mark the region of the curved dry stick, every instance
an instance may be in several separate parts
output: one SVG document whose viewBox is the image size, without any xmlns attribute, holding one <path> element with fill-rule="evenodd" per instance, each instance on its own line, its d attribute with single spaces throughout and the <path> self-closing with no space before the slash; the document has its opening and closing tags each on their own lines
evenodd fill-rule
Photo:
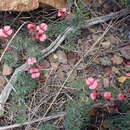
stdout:
<svg viewBox="0 0 130 130">
<path fill-rule="evenodd" d="M 15 128 L 20 127 L 25 125 L 29 125 L 40 121 L 44 122 L 54 119 L 61 117 L 63 117 L 67 114 L 64 112 L 61 112 L 57 113 L 57 114 L 46 117 L 44 117 L 30 121 L 26 122 L 22 124 L 17 124 L 11 125 L 0 127 L 0 130 L 6 130 Z"/>
<path fill-rule="evenodd" d="M 86 24 L 81 27 L 83 28 L 87 28 L 93 25 L 95 25 L 101 23 L 108 22 L 106 21 L 112 20 L 118 18 L 124 17 L 125 16 L 130 15 L 130 7 L 123 9 L 119 11 L 112 13 L 109 14 L 104 16 L 98 16 L 100 17 L 93 18 L 87 21 L 87 23 L 84 23 Z"/>
</svg>

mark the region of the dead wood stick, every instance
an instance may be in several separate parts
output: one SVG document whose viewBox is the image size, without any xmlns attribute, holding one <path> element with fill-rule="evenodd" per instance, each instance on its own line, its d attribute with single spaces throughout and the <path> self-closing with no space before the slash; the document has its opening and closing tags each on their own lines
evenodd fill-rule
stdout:
<svg viewBox="0 0 130 130">
<path fill-rule="evenodd" d="M 120 18 L 124 17 L 128 15 L 130 15 L 130 7 L 123 9 L 119 11 L 112 13 L 109 14 L 104 16 L 100 16 L 95 18 L 93 18 L 87 21 L 87 24 L 86 22 L 84 26 L 81 27 L 83 28 L 87 28 L 93 25 L 94 25 L 107 22 L 107 21 L 117 19 L 115 18 Z"/>
<path fill-rule="evenodd" d="M 32 124 L 40 121 L 44 122 L 54 119 L 61 117 L 63 117 L 67 114 L 64 112 L 61 112 L 57 113 L 57 114 L 46 117 L 44 117 L 30 121 L 26 122 L 22 124 L 17 124 L 11 125 L 0 127 L 0 130 L 6 130 L 15 128 L 20 127 L 26 125 Z"/>
</svg>

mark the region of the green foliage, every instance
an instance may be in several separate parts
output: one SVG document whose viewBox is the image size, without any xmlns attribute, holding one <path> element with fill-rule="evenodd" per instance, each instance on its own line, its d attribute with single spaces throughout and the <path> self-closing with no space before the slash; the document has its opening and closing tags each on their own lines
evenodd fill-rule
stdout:
<svg viewBox="0 0 130 130">
<path fill-rule="evenodd" d="M 35 40 L 34 42 L 31 38 L 32 37 L 30 36 L 25 33 L 25 36 L 24 33 L 19 33 L 21 34 L 18 34 L 11 44 L 13 46 L 10 46 L 14 49 L 12 51 L 6 52 L 5 56 L 4 57 L 5 64 L 6 62 L 9 66 L 16 67 L 20 66 L 23 62 L 20 58 L 21 56 L 24 60 L 25 59 L 31 56 L 32 57 L 34 57 L 39 58 L 41 54 L 42 43 L 40 44 L 38 44 Z M 27 37 L 31 37 L 29 38 Z"/>
<path fill-rule="evenodd" d="M 71 78 L 68 83 L 69 86 L 72 87 L 76 88 L 80 90 L 84 88 L 85 84 L 85 80 L 83 79 L 76 80 L 73 78 Z"/>
<path fill-rule="evenodd" d="M 107 57 L 102 57 L 104 58 L 100 58 L 101 65 L 108 66 L 112 64 L 109 58 Z"/>
<path fill-rule="evenodd" d="M 84 17 L 88 16 L 89 13 L 85 5 L 84 0 L 76 0 L 74 4 L 74 0 L 67 0 L 67 4 L 68 8 L 72 10 L 73 13 L 79 16 Z"/>
<path fill-rule="evenodd" d="M 17 92 L 15 92 L 12 94 L 14 99 L 18 100 L 22 99 L 22 100 L 26 98 L 27 98 L 27 94 L 28 94 L 36 88 L 38 87 L 38 82 L 37 84 L 36 80 L 32 79 L 30 75 L 25 72 L 23 72 L 19 74 L 17 78 L 17 80 L 14 86 L 14 87 L 16 91 Z"/>
<path fill-rule="evenodd" d="M 18 61 L 18 56 L 16 51 L 12 51 L 5 53 L 4 58 L 3 58 L 6 64 L 7 64 L 12 67 L 16 67 L 19 66 Z"/>
<path fill-rule="evenodd" d="M 60 34 L 63 32 L 64 32 L 64 30 L 70 25 L 65 21 L 61 21 L 55 24 L 53 23 L 48 24 L 48 28 L 49 28 L 46 33 L 47 35 L 50 39 L 54 39 Z"/>
<path fill-rule="evenodd" d="M 33 91 L 38 87 L 39 87 L 39 84 L 35 81 L 37 80 L 32 79 L 31 76 L 24 72 L 23 72 L 18 75 L 16 83 L 13 85 L 16 92 L 13 92 L 12 94 L 12 98 L 13 102 L 11 106 L 11 111 L 15 112 L 16 114 L 17 112 L 17 115 L 15 119 L 17 123 L 22 123 L 26 121 L 27 117 L 26 113 L 26 109 L 27 109 L 25 104 L 27 97 L 28 99 L 28 94 Z"/>
<path fill-rule="evenodd" d="M 126 114 L 122 114 L 114 116 L 108 120 L 108 128 L 112 130 L 118 129 L 121 130 L 128 130 L 130 127 L 130 112 Z"/>
<path fill-rule="evenodd" d="M 130 0 L 114 0 L 117 2 L 121 5 L 126 6 L 124 7 L 129 7 L 130 5 Z"/>
<path fill-rule="evenodd" d="M 69 102 L 67 108 L 67 113 L 64 123 L 65 128 L 68 130 L 79 130 L 85 126 L 86 124 L 89 125 L 90 117 L 91 103 L 88 99 L 86 102 L 82 102 L 80 99 L 80 98 L 76 100 L 74 100 Z"/>
<path fill-rule="evenodd" d="M 53 125 L 48 123 L 46 124 L 41 126 L 40 129 L 41 130 L 56 130 L 53 126 Z"/>
</svg>

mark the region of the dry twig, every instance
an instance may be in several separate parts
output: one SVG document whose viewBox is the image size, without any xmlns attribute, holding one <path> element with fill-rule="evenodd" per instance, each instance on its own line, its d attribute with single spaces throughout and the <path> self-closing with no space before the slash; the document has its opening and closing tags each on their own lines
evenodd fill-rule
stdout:
<svg viewBox="0 0 130 130">
<path fill-rule="evenodd" d="M 6 130 L 15 128 L 20 127 L 26 125 L 32 124 L 40 121 L 44 122 L 54 119 L 61 117 L 63 117 L 67 114 L 64 112 L 61 112 L 57 113 L 57 114 L 46 117 L 44 117 L 30 121 L 26 122 L 22 124 L 17 124 L 6 126 L 0 127 L 0 130 Z"/>
</svg>

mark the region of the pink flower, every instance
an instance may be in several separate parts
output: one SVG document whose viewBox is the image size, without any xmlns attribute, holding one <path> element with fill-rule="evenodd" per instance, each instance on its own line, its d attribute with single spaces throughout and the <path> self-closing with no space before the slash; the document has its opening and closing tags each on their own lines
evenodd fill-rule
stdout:
<svg viewBox="0 0 130 130">
<path fill-rule="evenodd" d="M 127 62 L 127 65 L 130 66 L 130 62 Z"/>
<path fill-rule="evenodd" d="M 0 37 L 2 37 L 6 38 L 10 36 L 13 32 L 13 31 L 10 26 L 4 26 L 4 28 L 2 29 L 0 29 Z"/>
<path fill-rule="evenodd" d="M 38 69 L 36 68 L 30 68 L 29 73 L 34 73 L 38 72 Z"/>
<path fill-rule="evenodd" d="M 111 92 L 105 92 L 104 95 L 103 95 L 106 100 L 111 100 L 112 99 L 112 95 Z"/>
<path fill-rule="evenodd" d="M 36 30 L 41 33 L 45 31 L 47 31 L 48 27 L 47 24 L 43 23 L 41 23 L 40 26 L 37 26 Z"/>
<path fill-rule="evenodd" d="M 57 16 L 58 14 L 58 17 L 64 16 L 67 12 L 67 10 L 68 9 L 64 8 L 59 10 Z"/>
<path fill-rule="evenodd" d="M 126 96 L 123 94 L 118 94 L 117 98 L 119 99 L 117 100 L 122 100 L 120 101 L 126 100 Z"/>
<path fill-rule="evenodd" d="M 36 39 L 40 40 L 41 41 L 45 41 L 47 37 L 46 38 L 46 34 L 42 33 L 37 33 L 36 35 Z"/>
<path fill-rule="evenodd" d="M 34 79 L 39 77 L 40 75 L 40 73 L 38 72 L 34 73 L 32 73 L 31 75 L 32 79 L 33 77 Z"/>
<path fill-rule="evenodd" d="M 130 73 L 127 73 L 126 76 L 130 77 Z"/>
<path fill-rule="evenodd" d="M 27 27 L 27 29 L 31 31 L 36 29 L 36 25 L 34 24 L 28 24 Z"/>
<path fill-rule="evenodd" d="M 89 89 L 93 89 L 97 88 L 98 82 L 100 80 L 96 80 L 92 77 L 89 77 L 86 81 L 86 83 L 89 87 Z"/>
<path fill-rule="evenodd" d="M 27 59 L 27 63 L 30 65 L 32 65 L 37 62 L 36 59 L 37 58 L 31 57 Z"/>
<path fill-rule="evenodd" d="M 94 100 L 96 99 L 98 95 L 96 91 L 93 91 L 90 95 L 91 99 Z"/>
</svg>

